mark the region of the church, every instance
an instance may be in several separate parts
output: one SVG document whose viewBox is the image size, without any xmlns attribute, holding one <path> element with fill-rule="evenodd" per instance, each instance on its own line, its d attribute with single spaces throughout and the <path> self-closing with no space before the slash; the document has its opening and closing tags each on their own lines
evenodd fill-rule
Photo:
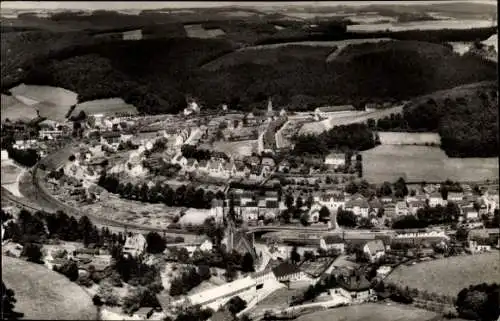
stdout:
<svg viewBox="0 0 500 321">
<path fill-rule="evenodd" d="M 252 233 L 252 238 L 249 238 L 247 234 L 243 231 L 237 230 L 233 222 L 229 218 L 228 225 L 225 231 L 225 236 L 221 243 L 225 246 L 227 252 L 235 251 L 243 256 L 249 252 L 255 262 L 258 258 L 254 245 L 254 238 Z"/>
</svg>

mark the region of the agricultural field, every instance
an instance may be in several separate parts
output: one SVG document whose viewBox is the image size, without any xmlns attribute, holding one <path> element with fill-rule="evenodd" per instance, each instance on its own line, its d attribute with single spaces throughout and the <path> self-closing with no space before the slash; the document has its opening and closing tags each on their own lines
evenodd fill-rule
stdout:
<svg viewBox="0 0 500 321">
<path fill-rule="evenodd" d="M 237 157 L 246 156 L 251 156 L 252 152 L 254 152 L 256 148 L 257 144 L 257 140 L 244 140 L 246 141 L 227 142 L 219 141 L 214 143 L 212 147 L 213 151 L 223 152 L 229 155 L 233 155 Z"/>
<path fill-rule="evenodd" d="M 97 311 L 89 295 L 80 287 L 70 281 L 63 275 L 49 270 L 42 265 L 27 262 L 23 260 L 9 257 L 3 256 L 2 265 L 2 278 L 8 288 L 14 289 L 16 301 L 15 305 L 16 311 L 24 314 L 24 319 L 32 319 L 47 320 L 51 319 L 78 320 L 96 320 L 97 316 Z"/>
<path fill-rule="evenodd" d="M 209 217 L 210 211 L 211 210 L 208 210 L 191 208 L 186 210 L 184 215 L 180 218 L 179 223 L 182 225 L 189 225 L 187 224 L 196 225 L 200 225 Z"/>
<path fill-rule="evenodd" d="M 433 293 L 455 297 L 463 288 L 476 284 L 498 282 L 500 279 L 500 269 L 499 252 L 495 250 L 490 253 L 453 257 L 419 263 L 411 266 L 401 266 L 395 269 L 385 280 L 386 283 L 395 283 L 404 287 L 406 286 L 416 288 L 420 291 L 426 291 L 429 293 Z"/>
<path fill-rule="evenodd" d="M 202 25 L 198 24 L 194 25 L 185 25 L 184 28 L 186 32 L 188 37 L 193 38 L 198 38 L 207 39 L 225 35 L 225 32 L 221 29 L 220 28 L 214 29 L 204 29 Z"/>
<path fill-rule="evenodd" d="M 393 31 L 420 30 L 428 30 L 451 29 L 460 29 L 483 28 L 491 27 L 492 23 L 491 20 L 483 19 L 468 19 L 466 20 L 433 20 L 422 22 L 422 21 L 399 23 L 384 23 L 349 25 L 347 28 L 348 31 L 357 32 L 367 32 L 382 31 L 386 30 Z"/>
<path fill-rule="evenodd" d="M 26 99 L 32 103 L 30 104 L 36 104 L 41 102 L 45 102 L 60 106 L 66 106 L 68 107 L 76 104 L 78 95 L 72 91 L 58 87 L 46 86 L 28 85 L 22 84 L 10 89 L 11 94 L 22 99 Z"/>
<path fill-rule="evenodd" d="M 18 121 L 16 120 L 28 121 L 33 119 L 37 117 L 36 111 L 34 107 L 25 104 L 13 97 L 2 94 L 1 97 L 1 110 L 0 114 L 2 123 L 7 119 L 11 121 Z"/>
<path fill-rule="evenodd" d="M 378 132 L 379 137 L 382 145 L 418 145 L 433 144 L 438 145 L 441 143 L 441 139 L 438 133 L 420 133 L 398 132 Z"/>
<path fill-rule="evenodd" d="M 123 113 L 137 114 L 136 108 L 132 105 L 126 103 L 120 98 L 111 98 L 107 99 L 102 99 L 89 101 L 77 104 L 71 115 L 76 116 L 80 111 L 84 111 L 88 115 L 96 114 L 100 113 L 108 116 Z"/>
<path fill-rule="evenodd" d="M 333 310 L 327 310 L 304 315 L 297 318 L 297 321 L 320 321 L 324 320 L 333 321 L 418 321 L 424 321 L 433 320 L 438 315 L 433 312 L 404 305 L 396 304 L 379 304 L 372 303 L 368 304 L 356 305 L 336 308 Z"/>
<path fill-rule="evenodd" d="M 380 183 L 386 181 L 393 181 L 401 177 L 405 178 L 408 181 L 442 181 L 449 179 L 456 181 L 478 181 L 498 178 L 498 171 L 499 169 L 498 158 L 450 158 L 438 147 L 423 146 L 381 145 L 371 149 L 360 153 L 363 155 L 363 174 L 364 178 L 373 183 Z"/>
</svg>

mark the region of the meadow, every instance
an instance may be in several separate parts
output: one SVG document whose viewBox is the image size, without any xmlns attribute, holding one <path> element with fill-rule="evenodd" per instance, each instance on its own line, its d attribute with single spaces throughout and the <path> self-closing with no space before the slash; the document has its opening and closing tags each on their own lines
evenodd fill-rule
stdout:
<svg viewBox="0 0 500 321">
<path fill-rule="evenodd" d="M 384 281 L 386 283 L 395 283 L 405 287 L 416 288 L 421 291 L 454 297 L 464 288 L 475 284 L 498 282 L 500 279 L 500 269 L 499 252 L 495 249 L 494 252 L 472 255 L 452 257 L 419 263 L 409 266 L 402 265 L 395 269 Z"/>
<path fill-rule="evenodd" d="M 24 319 L 55 320 L 96 320 L 97 316 L 97 310 L 88 294 L 80 287 L 67 279 L 64 275 L 51 271 L 42 265 L 27 262 L 23 260 L 9 257 L 3 256 L 2 265 L 2 278 L 8 288 L 14 289 L 16 301 L 15 308 L 16 312 L 24 313 Z"/>
<path fill-rule="evenodd" d="M 324 320 L 333 321 L 407 321 L 426 321 L 434 318 L 438 315 L 433 312 L 408 306 L 397 304 L 379 304 L 372 303 L 368 304 L 356 305 L 345 307 L 340 307 L 333 310 L 326 310 L 305 315 L 298 318 L 297 321 L 320 321 Z"/>
<path fill-rule="evenodd" d="M 229 155 L 233 155 L 237 157 L 246 156 L 251 156 L 252 152 L 254 152 L 256 148 L 257 144 L 257 140 L 243 140 L 245 141 L 227 142 L 219 141 L 214 143 L 212 147 L 214 151 L 223 152 Z"/>
<path fill-rule="evenodd" d="M 408 181 L 442 181 L 449 179 L 456 181 L 478 181 L 498 178 L 498 171 L 499 169 L 498 158 L 449 158 L 439 147 L 403 145 L 381 145 L 372 149 L 362 152 L 363 158 L 363 174 L 364 178 L 373 183 L 380 183 L 386 181 L 393 181 L 401 177 L 405 178 Z"/>
<path fill-rule="evenodd" d="M 369 32 L 389 30 L 390 31 L 424 30 L 454 29 L 461 29 L 482 28 L 491 27 L 492 23 L 491 20 L 486 20 L 473 19 L 469 20 L 437 20 L 400 23 L 383 23 L 369 24 L 349 25 L 347 29 L 348 31 L 357 32 Z"/>
<path fill-rule="evenodd" d="M 71 115 L 76 116 L 80 111 L 84 111 L 88 115 L 101 113 L 107 115 L 114 115 L 124 113 L 137 114 L 136 108 L 132 105 L 126 103 L 120 98 L 111 98 L 107 99 L 101 99 L 89 101 L 77 104 Z"/>
<path fill-rule="evenodd" d="M 17 100 L 16 98 L 2 94 L 1 97 L 1 113 L 0 111 L 1 119 L 3 123 L 7 118 L 11 121 L 24 120 L 29 121 L 37 116 L 35 108 L 33 106 L 29 106 Z"/>
<path fill-rule="evenodd" d="M 20 174 L 22 170 L 18 167 L 10 164 L 6 164 L 6 165 L 2 164 L 1 169 L 1 185 L 15 183 L 17 180 L 18 175 Z"/>
</svg>

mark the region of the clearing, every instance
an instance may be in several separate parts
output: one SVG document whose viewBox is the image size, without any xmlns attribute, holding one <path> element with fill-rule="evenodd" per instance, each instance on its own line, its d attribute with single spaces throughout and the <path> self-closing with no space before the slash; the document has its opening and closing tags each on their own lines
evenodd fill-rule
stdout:
<svg viewBox="0 0 500 321">
<path fill-rule="evenodd" d="M 336 308 L 333 310 L 328 310 L 317 312 L 298 317 L 296 321 L 319 321 L 323 320 L 334 321 L 419 321 L 431 320 L 437 316 L 437 314 L 433 312 L 404 305 L 396 304 L 379 304 L 372 303 L 368 304 L 356 305 Z"/>
<path fill-rule="evenodd" d="M 418 21 L 402 23 L 397 22 L 395 23 L 360 24 L 347 26 L 347 32 L 371 32 L 388 30 L 393 31 L 420 30 L 458 29 L 462 30 L 476 28 L 487 28 L 492 26 L 491 20 L 487 19 L 466 19 L 462 20 L 434 20 L 422 22 Z"/>
<path fill-rule="evenodd" d="M 137 109 L 132 105 L 126 103 L 120 98 L 111 98 L 107 99 L 102 99 L 89 101 L 77 104 L 74 110 L 71 115 L 77 116 L 80 111 L 84 111 L 88 115 L 99 114 L 103 114 L 107 116 L 115 115 L 123 113 L 137 114 Z"/>
<path fill-rule="evenodd" d="M 214 143 L 212 148 L 215 151 L 226 153 L 228 156 L 231 155 L 238 157 L 245 156 L 251 156 L 252 152 L 256 150 L 257 140 L 245 140 L 243 141 L 229 142 L 219 141 Z"/>
<path fill-rule="evenodd" d="M 420 291 L 426 291 L 430 293 L 434 293 L 456 297 L 460 290 L 471 285 L 496 282 L 500 279 L 500 269 L 499 252 L 495 250 L 493 252 L 474 255 L 460 256 L 424 262 L 409 266 L 402 265 L 395 269 L 385 280 L 386 284 L 390 282 L 410 287 L 416 288 Z"/>
<path fill-rule="evenodd" d="M 42 265 L 31 263 L 18 259 L 4 256 L 2 262 L 2 278 L 8 288 L 14 290 L 17 301 L 15 305 L 17 312 L 24 313 L 24 319 L 55 320 L 59 319 L 72 320 L 97 320 L 97 311 L 91 299 L 83 289 L 60 274 L 49 270 Z"/>
<path fill-rule="evenodd" d="M 462 182 L 472 182 L 498 178 L 498 171 L 499 169 L 498 158 L 450 158 L 438 147 L 410 145 L 380 145 L 372 149 L 360 153 L 363 155 L 363 177 L 373 183 L 381 183 L 385 181 L 393 181 L 402 176 L 407 181 L 413 181 L 417 182 L 426 181 L 443 181 L 447 179 Z"/>
</svg>

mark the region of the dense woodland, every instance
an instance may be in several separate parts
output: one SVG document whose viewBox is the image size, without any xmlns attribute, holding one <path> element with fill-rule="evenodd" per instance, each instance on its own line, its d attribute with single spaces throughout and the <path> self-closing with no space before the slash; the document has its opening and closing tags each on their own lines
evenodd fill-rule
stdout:
<svg viewBox="0 0 500 321">
<path fill-rule="evenodd" d="M 297 137 L 293 153 L 297 155 L 310 154 L 325 155 L 334 149 L 341 150 L 352 150 L 361 151 L 373 148 L 376 145 L 375 136 L 371 129 L 365 124 L 352 124 L 350 125 L 336 126 L 318 136 L 310 135 L 301 135 Z"/>
<path fill-rule="evenodd" d="M 383 119 L 379 119 L 376 123 L 372 121 L 368 123 L 369 127 L 381 130 L 427 132 L 438 132 L 441 137 L 441 147 L 449 157 L 493 157 L 498 156 L 499 143 L 498 130 L 498 98 L 497 83 L 485 83 L 465 88 L 457 88 L 427 97 L 405 107 L 402 117 L 397 115 L 392 115 Z"/>
</svg>

